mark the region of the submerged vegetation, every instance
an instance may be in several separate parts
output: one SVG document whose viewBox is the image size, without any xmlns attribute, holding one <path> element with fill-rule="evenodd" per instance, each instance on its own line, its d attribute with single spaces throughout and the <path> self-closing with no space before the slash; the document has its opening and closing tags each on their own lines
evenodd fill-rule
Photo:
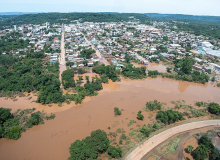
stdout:
<svg viewBox="0 0 220 160">
<path fill-rule="evenodd" d="M 114 110 L 115 116 L 119 115 L 123 114 L 122 113 L 117 106 L 116 108 L 115 106 Z"/>
<path fill-rule="evenodd" d="M 102 76 L 102 80 L 105 84 L 106 83 L 105 78 L 106 76 L 109 80 L 110 79 L 114 82 L 120 79 L 119 78 L 117 75 L 116 70 L 116 66 L 112 65 L 107 65 L 106 67 L 103 63 L 102 65 L 98 65 L 93 67 L 92 71 L 100 75 L 101 78 Z"/>
<path fill-rule="evenodd" d="M 146 67 L 133 67 L 133 65 L 131 64 L 127 65 L 126 67 L 122 68 L 122 75 L 129 78 L 134 79 L 139 79 L 146 78 Z"/>
<path fill-rule="evenodd" d="M 34 112 L 35 110 L 35 108 L 31 109 L 27 109 L 23 110 L 18 109 L 15 113 L 11 113 L 11 109 L 0 108 L 0 138 L 5 138 L 17 140 L 18 139 L 21 137 L 21 133 L 26 131 L 27 129 L 32 127 L 35 125 L 42 124 L 44 123 L 44 119 L 48 120 L 50 119 L 54 119 L 55 117 L 54 113 L 48 116 L 46 113 L 40 111 Z"/>
<path fill-rule="evenodd" d="M 150 101 L 146 103 L 146 110 L 151 110 L 149 111 L 157 110 L 161 110 L 162 103 L 156 100 L 152 101 Z"/>
</svg>

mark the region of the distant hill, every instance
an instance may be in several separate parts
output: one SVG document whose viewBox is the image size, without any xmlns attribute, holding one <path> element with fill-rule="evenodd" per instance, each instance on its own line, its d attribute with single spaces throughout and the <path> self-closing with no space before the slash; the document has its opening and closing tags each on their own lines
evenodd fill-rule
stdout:
<svg viewBox="0 0 220 160">
<path fill-rule="evenodd" d="M 144 14 L 130 13 L 116 13 L 112 14 L 108 13 L 57 13 L 53 12 L 55 13 L 46 13 L 26 14 L 20 15 L 10 18 L 6 19 L 0 22 L 0 26 L 10 26 L 16 24 L 30 24 L 28 23 L 35 24 L 39 24 L 47 22 L 56 23 L 69 23 L 74 20 L 79 20 L 82 22 L 88 21 L 89 22 L 113 22 L 128 21 L 131 19 L 128 17 L 133 17 L 140 20 L 141 21 L 148 21 L 150 18 Z"/>
<path fill-rule="evenodd" d="M 18 15 L 29 14 L 33 14 L 38 13 L 40 12 L 0 12 L 0 16 L 3 15 Z"/>
<path fill-rule="evenodd" d="M 211 22 L 220 22 L 220 16 L 202 16 L 192 15 L 176 14 L 167 14 L 151 13 L 146 13 L 144 14 L 152 18 L 153 19 L 161 21 L 169 21 L 173 20 L 180 21 L 185 21 L 190 22 L 188 21 L 193 21 L 197 20 L 195 21 Z"/>
</svg>

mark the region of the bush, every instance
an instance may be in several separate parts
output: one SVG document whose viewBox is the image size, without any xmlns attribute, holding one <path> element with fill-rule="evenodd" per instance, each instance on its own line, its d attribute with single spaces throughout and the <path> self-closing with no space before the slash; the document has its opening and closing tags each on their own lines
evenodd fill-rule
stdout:
<svg viewBox="0 0 220 160">
<path fill-rule="evenodd" d="M 188 145 L 187 148 L 187 150 L 190 154 L 193 150 L 193 146 L 192 145 Z"/>
<path fill-rule="evenodd" d="M 196 102 L 196 105 L 200 107 L 204 105 L 205 104 L 202 100 L 201 102 Z"/>
<path fill-rule="evenodd" d="M 110 145 L 108 149 L 108 153 L 111 157 L 116 158 L 117 158 L 121 157 L 122 153 L 122 149 L 119 147 L 120 148 L 113 147 L 115 146 Z"/>
<path fill-rule="evenodd" d="M 146 103 L 146 109 L 151 111 L 156 110 L 161 110 L 162 103 L 158 102 L 160 101 L 155 100 L 154 101 L 150 101 Z"/>
<path fill-rule="evenodd" d="M 116 108 L 115 106 L 114 110 L 115 116 L 119 115 L 123 114 L 122 113 L 117 106 Z"/>
<path fill-rule="evenodd" d="M 119 127 L 116 131 L 116 133 L 121 133 L 122 131 Z"/>
<path fill-rule="evenodd" d="M 140 132 L 143 133 L 146 137 L 150 137 L 149 136 L 151 132 L 151 130 L 147 128 L 145 127 L 147 126 L 144 126 L 140 128 Z"/>
<path fill-rule="evenodd" d="M 177 121 L 182 120 L 184 120 L 183 115 L 183 114 L 177 111 L 169 110 L 165 110 L 167 111 L 159 111 L 156 116 L 157 120 L 158 119 L 165 124 L 169 124 L 174 123 Z"/>
<path fill-rule="evenodd" d="M 158 129 L 162 126 L 158 123 L 154 123 L 152 127 L 155 129 Z"/>
<path fill-rule="evenodd" d="M 153 78 L 154 78 L 158 77 L 156 76 L 160 74 L 159 73 L 157 70 L 151 71 L 149 69 L 148 73 L 148 77 L 149 76 Z"/>
<path fill-rule="evenodd" d="M 212 114 L 214 114 L 218 115 L 220 112 L 220 108 L 219 104 L 212 102 L 213 103 L 209 103 L 208 107 L 208 111 Z"/>
<path fill-rule="evenodd" d="M 32 113 L 30 118 L 29 123 L 33 125 L 37 125 L 42 122 L 43 122 L 43 118 L 40 111 L 34 113 Z"/>
</svg>

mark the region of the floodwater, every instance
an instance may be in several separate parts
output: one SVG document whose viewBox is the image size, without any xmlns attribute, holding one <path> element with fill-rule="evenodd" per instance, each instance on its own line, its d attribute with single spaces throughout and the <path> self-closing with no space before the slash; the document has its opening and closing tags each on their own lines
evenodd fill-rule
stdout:
<svg viewBox="0 0 220 160">
<path fill-rule="evenodd" d="M 42 125 L 36 126 L 23 133 L 21 138 L 17 141 L 4 139 L 0 139 L 0 159 L 7 160 L 21 160 L 25 159 L 36 160 L 48 160 L 46 159 L 61 160 L 69 158 L 69 153 L 68 149 L 75 140 L 84 138 L 89 135 L 93 131 L 97 129 L 101 129 L 107 132 L 111 131 L 115 132 L 119 128 L 123 128 L 125 129 L 127 136 L 130 129 L 127 125 L 130 120 L 134 120 L 138 122 L 134 124 L 134 126 L 149 123 L 149 119 L 147 117 L 151 114 L 148 112 L 142 112 L 145 117 L 144 121 L 138 121 L 136 118 L 137 112 L 145 107 L 146 101 L 150 101 L 156 99 L 162 102 L 166 102 L 167 103 L 181 99 L 186 101 L 186 104 L 193 104 L 197 101 L 213 102 L 220 103 L 220 97 L 219 99 L 220 90 L 211 83 L 204 85 L 194 83 L 178 81 L 170 79 L 157 77 L 159 78 L 149 78 L 141 80 L 129 80 L 122 78 L 121 82 L 109 82 L 109 84 L 103 84 L 104 89 L 100 91 L 98 96 L 86 98 L 82 104 L 76 105 L 72 103 L 69 105 L 64 105 L 61 107 L 54 106 L 50 107 L 28 102 L 22 99 L 16 101 L 0 99 L 2 107 L 18 108 L 23 106 L 34 107 L 43 109 L 47 112 L 56 112 L 56 118 L 53 120 L 47 121 Z M 124 110 L 121 116 L 114 117 L 114 106 Z M 111 127 L 110 131 L 107 127 Z"/>
<path fill-rule="evenodd" d="M 163 65 L 162 62 L 159 63 L 151 62 L 147 65 L 135 63 L 131 63 L 136 67 L 140 67 L 144 66 L 149 70 L 158 70 L 158 72 L 162 72 L 165 73 L 166 71 L 166 66 Z"/>
</svg>

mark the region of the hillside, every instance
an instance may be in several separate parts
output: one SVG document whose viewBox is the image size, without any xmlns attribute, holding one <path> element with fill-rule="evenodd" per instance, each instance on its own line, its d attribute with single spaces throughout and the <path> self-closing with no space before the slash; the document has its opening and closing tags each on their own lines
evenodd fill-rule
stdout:
<svg viewBox="0 0 220 160">
<path fill-rule="evenodd" d="M 191 21 L 191 22 L 195 21 L 210 22 L 220 22 L 220 17 L 218 16 L 202 16 L 192 15 L 176 14 L 167 14 L 151 13 L 146 13 L 144 14 L 156 20 L 167 21 L 175 20 L 176 21 L 183 21 L 187 22 Z"/>
</svg>

